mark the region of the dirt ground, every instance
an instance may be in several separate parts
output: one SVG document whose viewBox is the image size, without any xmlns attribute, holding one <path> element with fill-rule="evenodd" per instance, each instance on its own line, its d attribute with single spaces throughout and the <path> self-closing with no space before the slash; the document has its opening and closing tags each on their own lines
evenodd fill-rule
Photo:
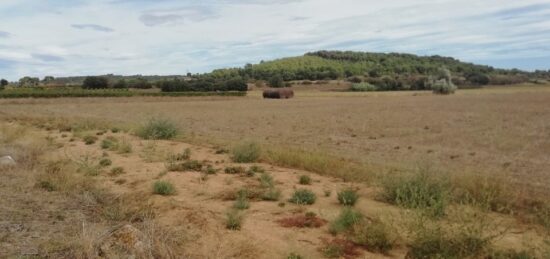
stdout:
<svg viewBox="0 0 550 259">
<path fill-rule="evenodd" d="M 211 146 L 198 146 L 176 141 L 148 141 L 123 133 L 108 133 L 98 136 L 98 142 L 86 146 L 81 139 L 75 138 L 70 134 L 52 131 L 43 133 L 56 148 L 41 156 L 43 160 L 81 160 L 85 158 L 95 163 L 106 156 L 113 161 L 112 165 L 105 167 L 94 178 L 98 184 L 118 196 L 134 196 L 134 202 L 150 205 L 155 215 L 155 224 L 170 231 L 156 233 L 161 236 L 174 234 L 181 242 L 177 255 L 189 258 L 285 258 L 293 252 L 307 258 L 320 258 L 324 240 L 332 239 L 327 225 L 317 228 L 284 228 L 277 221 L 285 218 L 312 212 L 329 222 L 335 219 L 342 208 L 336 198 L 336 192 L 349 187 L 358 190 L 360 198 L 356 208 L 369 217 L 382 218 L 399 231 L 403 217 L 409 217 L 396 207 L 377 201 L 376 190 L 362 183 L 346 183 L 338 179 L 321 176 L 308 172 L 262 164 L 233 164 L 227 154 L 218 154 L 217 149 Z M 50 241 L 84 236 L 85 226 L 94 222 L 61 194 L 36 188 L 33 175 L 39 172 L 16 168 L 0 173 L 0 198 L 1 214 L 0 257 L 26 255 L 32 256 L 54 246 Z M 277 202 L 261 201 L 251 201 L 250 208 L 244 211 L 244 221 L 241 231 L 226 230 L 224 219 L 233 202 L 224 198 L 244 187 L 253 188 L 258 185 L 258 176 L 249 177 L 223 173 L 224 167 L 241 166 L 248 168 L 254 165 L 260 166 L 274 177 L 276 187 L 282 191 L 282 198 Z M 496 243 L 503 248 L 521 248 L 525 242 L 539 242 L 541 238 L 533 227 L 516 223 L 514 219 L 499 215 L 486 215 L 501 222 L 512 222 L 513 227 Z M 165 155 L 180 152 L 187 148 L 191 149 L 191 159 L 210 164 L 220 172 L 205 177 L 202 173 L 192 171 L 176 172 L 167 172 Z M 101 140 L 110 136 L 127 141 L 132 147 L 132 152 L 124 154 L 105 150 L 100 147 Z M 295 205 L 287 201 L 295 189 L 309 189 L 318 196 L 314 205 Z M 407 250 L 400 240 L 386 256 L 360 248 L 361 258 L 403 258 Z M 170 196 L 152 195 L 152 184 L 159 179 L 173 182 L 177 194 Z M 310 185 L 299 185 L 298 178 L 302 175 L 309 175 L 313 180 Z M 108 172 L 115 167 L 124 167 L 125 174 L 113 175 Z"/>
<path fill-rule="evenodd" d="M 481 174 L 492 173 L 517 182 L 519 188 L 546 192 L 550 190 L 550 179 L 548 169 L 550 165 L 550 87 L 540 86 L 490 87 L 485 89 L 463 90 L 452 96 L 435 96 L 428 92 L 359 93 L 320 91 L 321 86 L 311 86 L 309 90 L 297 90 L 296 98 L 289 100 L 262 100 L 260 91 L 251 91 L 246 98 L 219 98 L 215 97 L 199 98 L 93 98 L 0 100 L 0 117 L 85 118 L 104 120 L 131 127 L 138 125 L 152 117 L 165 117 L 177 122 L 183 130 L 186 138 L 194 143 L 222 143 L 229 144 L 244 139 L 250 139 L 272 146 L 321 152 L 337 157 L 349 158 L 362 163 L 409 169 L 421 164 L 429 164 L 444 171 L 468 172 Z"/>
</svg>

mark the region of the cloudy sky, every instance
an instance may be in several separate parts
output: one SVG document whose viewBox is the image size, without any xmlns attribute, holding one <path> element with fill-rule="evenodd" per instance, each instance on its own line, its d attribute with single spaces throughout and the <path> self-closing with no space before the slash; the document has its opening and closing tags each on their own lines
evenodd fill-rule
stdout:
<svg viewBox="0 0 550 259">
<path fill-rule="evenodd" d="M 550 0 L 394 0 L 388 1 L 370 0 L 114 0 L 0 0 L 0 76 L 12 80 L 26 75 L 42 77 L 46 75 L 59 76 L 101 74 L 174 74 L 206 72 L 216 68 L 236 66 L 323 49 L 383 52 L 405 52 L 423 55 L 437 54 L 456 57 L 462 60 L 506 68 L 515 67 L 528 70 L 537 69 L 550 69 Z"/>
</svg>

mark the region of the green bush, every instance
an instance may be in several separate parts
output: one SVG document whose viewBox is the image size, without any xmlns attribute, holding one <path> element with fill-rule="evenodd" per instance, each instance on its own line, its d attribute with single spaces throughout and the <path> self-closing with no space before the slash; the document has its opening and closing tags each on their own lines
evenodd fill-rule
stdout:
<svg viewBox="0 0 550 259">
<path fill-rule="evenodd" d="M 245 189 L 241 190 L 237 193 L 237 200 L 236 198 L 234 205 L 233 203 L 233 208 L 239 210 L 244 210 L 249 208 L 250 207 L 248 199 L 248 191 Z"/>
<path fill-rule="evenodd" d="M 448 191 L 450 187 L 448 182 L 442 178 L 424 170 L 421 170 L 413 173 L 401 175 L 392 175 L 385 178 L 382 182 L 383 192 L 382 197 L 389 202 L 407 208 L 420 209 L 424 210 L 430 215 L 434 217 L 441 217 L 445 215 L 445 211 L 448 201 Z"/>
<path fill-rule="evenodd" d="M 123 167 L 114 167 L 113 169 L 112 167 L 110 174 L 111 172 L 111 175 L 115 176 L 120 175 L 125 173 L 125 171 Z"/>
<path fill-rule="evenodd" d="M 274 187 L 275 184 L 274 183 L 273 177 L 268 173 L 262 173 L 259 178 L 260 183 L 261 187 L 266 188 L 270 188 Z"/>
<path fill-rule="evenodd" d="M 83 140 L 86 145 L 91 145 L 95 143 L 98 139 L 96 136 L 88 135 L 87 135 L 83 137 Z"/>
<path fill-rule="evenodd" d="M 355 83 L 351 85 L 350 90 L 356 92 L 377 91 L 377 87 L 376 86 L 366 82 L 362 82 L 364 83 Z"/>
<path fill-rule="evenodd" d="M 225 173 L 228 174 L 243 174 L 247 171 L 246 170 L 244 167 L 238 166 L 235 166 L 231 167 L 226 167 L 224 170 Z"/>
<path fill-rule="evenodd" d="M 144 139 L 171 139 L 177 136 L 179 132 L 179 129 L 175 123 L 169 120 L 163 119 L 151 119 L 145 124 L 140 128 L 138 129 L 137 134 L 140 137 Z"/>
<path fill-rule="evenodd" d="M 116 149 L 117 143 L 118 145 L 118 141 L 116 138 L 112 137 L 108 137 L 104 139 L 103 139 L 101 143 L 101 148 L 104 149 L 113 150 L 111 149 Z"/>
<path fill-rule="evenodd" d="M 391 233 L 388 226 L 383 223 L 376 220 L 371 222 L 363 222 L 363 224 L 359 224 L 355 225 L 352 229 L 351 237 L 352 241 L 356 244 L 364 247 L 368 250 L 372 252 L 377 252 L 385 254 L 389 252 L 393 248 L 395 244 L 395 239 Z"/>
<path fill-rule="evenodd" d="M 103 158 L 99 161 L 99 165 L 103 167 L 106 167 L 111 165 L 112 163 L 112 161 L 108 158 Z"/>
<path fill-rule="evenodd" d="M 239 163 L 249 163 L 256 162 L 259 158 L 261 154 L 261 150 L 260 145 L 254 142 L 248 141 L 249 142 L 244 142 L 240 143 L 233 147 L 232 151 L 232 155 L 231 157 L 234 162 Z"/>
<path fill-rule="evenodd" d="M 310 177 L 306 175 L 301 175 L 303 176 L 300 176 L 299 180 L 299 184 L 304 185 L 310 185 L 312 180 L 311 179 Z"/>
<path fill-rule="evenodd" d="M 309 205 L 314 204 L 316 200 L 316 196 L 312 191 L 305 189 L 299 189 L 301 190 L 296 190 L 293 195 L 290 199 L 289 202 L 290 202 L 301 205 Z"/>
<path fill-rule="evenodd" d="M 290 253 L 287 257 L 287 259 L 303 259 L 303 257 L 296 253 Z"/>
<path fill-rule="evenodd" d="M 359 197 L 356 191 L 355 191 L 351 189 L 346 189 L 337 193 L 337 198 L 340 204 L 344 205 L 345 206 L 354 206 L 357 201 Z"/>
<path fill-rule="evenodd" d="M 156 181 L 153 186 L 153 192 L 154 194 L 165 195 L 163 196 L 175 194 L 175 188 L 172 183 L 165 181 Z"/>
<path fill-rule="evenodd" d="M 329 231 L 333 234 L 336 234 L 351 230 L 351 228 L 358 224 L 362 223 L 364 217 L 362 213 L 349 207 L 345 207 L 341 212 L 337 219 L 332 222 L 329 227 Z"/>
<path fill-rule="evenodd" d="M 232 230 L 240 230 L 244 219 L 243 215 L 237 210 L 230 210 L 226 215 L 226 228 Z"/>
</svg>

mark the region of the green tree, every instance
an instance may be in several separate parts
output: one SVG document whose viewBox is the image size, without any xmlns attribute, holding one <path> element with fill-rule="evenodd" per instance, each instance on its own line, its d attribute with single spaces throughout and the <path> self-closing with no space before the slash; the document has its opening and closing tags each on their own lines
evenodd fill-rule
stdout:
<svg viewBox="0 0 550 259">
<path fill-rule="evenodd" d="M 113 88 L 119 89 L 123 89 L 128 87 L 125 79 L 121 79 L 117 81 L 113 86 Z"/>
<path fill-rule="evenodd" d="M 0 90 L 2 90 L 10 83 L 5 79 L 1 79 L 0 82 Z"/>
<path fill-rule="evenodd" d="M 270 87 L 276 88 L 280 88 L 285 86 L 282 76 L 278 75 L 274 75 L 276 76 L 271 77 L 268 82 Z"/>
<path fill-rule="evenodd" d="M 96 76 L 89 76 L 85 78 L 85 79 L 82 86 L 83 89 L 103 89 L 108 88 L 109 85 L 108 80 L 106 77 Z"/>
<path fill-rule="evenodd" d="M 55 81 L 55 78 L 52 76 L 45 76 L 43 80 L 42 81 L 43 84 L 49 84 Z"/>
<path fill-rule="evenodd" d="M 19 80 L 19 86 L 22 87 L 34 87 L 38 86 L 40 81 L 39 78 L 35 77 L 33 77 L 25 76 Z"/>
</svg>

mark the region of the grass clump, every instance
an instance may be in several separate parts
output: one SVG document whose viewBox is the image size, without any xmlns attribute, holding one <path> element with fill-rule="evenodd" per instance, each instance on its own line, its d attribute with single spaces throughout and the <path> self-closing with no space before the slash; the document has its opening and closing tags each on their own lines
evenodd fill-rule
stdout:
<svg viewBox="0 0 550 259">
<path fill-rule="evenodd" d="M 296 190 L 293 195 L 289 200 L 289 202 L 301 205 L 309 205 L 314 204 L 316 200 L 316 196 L 312 191 L 305 189 L 299 189 L 301 190 Z"/>
<path fill-rule="evenodd" d="M 296 253 L 293 252 L 291 253 L 287 256 L 287 259 L 302 259 L 304 258 L 300 255 Z"/>
<path fill-rule="evenodd" d="M 231 160 L 237 163 L 252 163 L 257 161 L 260 157 L 261 153 L 261 149 L 259 145 L 255 142 L 247 141 L 249 142 L 244 142 L 240 143 L 233 147 L 231 151 Z"/>
<path fill-rule="evenodd" d="M 171 139 L 177 136 L 179 132 L 179 129 L 174 122 L 166 119 L 151 119 L 146 123 L 139 128 L 137 132 L 138 136 L 144 139 L 161 139 L 166 140 Z"/>
<path fill-rule="evenodd" d="M 156 181 L 153 185 L 153 193 L 156 194 L 166 196 L 175 194 L 175 188 L 172 183 L 165 181 Z"/>
<path fill-rule="evenodd" d="M 259 178 L 260 183 L 261 187 L 266 188 L 272 188 L 275 186 L 273 177 L 268 173 L 262 173 Z"/>
<path fill-rule="evenodd" d="M 87 135 L 83 137 L 83 140 L 86 145 L 91 145 L 95 143 L 98 139 L 96 136 L 88 135 Z"/>
<path fill-rule="evenodd" d="M 393 175 L 388 177 L 382 181 L 383 193 L 383 199 L 389 202 L 406 208 L 421 209 L 433 217 L 441 217 L 445 215 L 445 209 L 447 205 L 448 197 L 448 191 L 450 187 L 447 181 L 442 178 L 424 170 L 421 170 L 414 173 L 399 176 Z"/>
<path fill-rule="evenodd" d="M 339 203 L 345 206 L 354 206 L 357 201 L 359 197 L 356 191 L 350 188 L 338 192 L 337 197 Z"/>
<path fill-rule="evenodd" d="M 341 211 L 339 215 L 330 225 L 329 230 L 332 234 L 336 234 L 344 232 L 350 230 L 354 226 L 361 223 L 363 221 L 364 217 L 362 213 L 358 211 L 348 207 L 346 207 Z"/>
<path fill-rule="evenodd" d="M 132 153 L 133 148 L 132 147 L 131 143 L 124 139 L 121 142 L 120 141 L 116 147 L 116 149 L 117 153 L 122 154 L 127 154 Z"/>
<path fill-rule="evenodd" d="M 112 161 L 108 158 L 103 158 L 99 161 L 99 165 L 103 167 L 106 167 L 112 165 Z"/>
<path fill-rule="evenodd" d="M 233 208 L 239 210 L 244 210 L 249 208 L 250 207 L 248 199 L 248 193 L 246 189 L 242 189 L 244 190 L 240 190 L 237 194 L 237 197 L 234 204 L 233 203 Z"/>
<path fill-rule="evenodd" d="M 395 237 L 388 226 L 382 222 L 378 220 L 367 222 L 363 219 L 362 224 L 355 225 L 352 229 L 352 233 L 350 233 L 350 238 L 354 243 L 363 247 L 370 251 L 379 253 L 386 254 L 394 247 L 396 238 Z"/>
<path fill-rule="evenodd" d="M 104 149 L 111 150 L 116 149 L 117 143 L 118 145 L 118 140 L 115 138 L 110 136 L 102 140 L 101 144 L 101 148 Z"/>
<path fill-rule="evenodd" d="M 190 160 L 180 163 L 170 162 L 166 165 L 166 169 L 169 171 L 174 171 L 178 172 L 191 171 L 201 172 L 203 168 L 204 164 L 201 162 L 197 160 Z"/>
<path fill-rule="evenodd" d="M 226 220 L 225 224 L 227 229 L 234 230 L 239 230 L 241 229 L 244 218 L 242 214 L 237 210 L 230 210 L 226 215 Z"/>
<path fill-rule="evenodd" d="M 351 91 L 358 92 L 374 91 L 378 90 L 376 86 L 366 82 L 362 82 L 364 83 L 358 83 L 352 84 L 352 86 L 350 88 Z"/>
<path fill-rule="evenodd" d="M 247 170 L 246 174 L 248 177 L 252 177 L 257 173 L 265 173 L 265 169 L 259 166 L 255 165 L 253 165 Z"/>
<path fill-rule="evenodd" d="M 306 175 L 301 175 L 303 176 L 300 176 L 299 180 L 299 184 L 304 185 L 310 185 L 312 181 L 311 177 L 310 177 Z"/>
<path fill-rule="evenodd" d="M 280 190 L 273 187 L 271 187 L 264 191 L 261 196 L 261 199 L 265 201 L 277 201 L 279 200 L 281 196 L 281 192 Z"/>
</svg>

